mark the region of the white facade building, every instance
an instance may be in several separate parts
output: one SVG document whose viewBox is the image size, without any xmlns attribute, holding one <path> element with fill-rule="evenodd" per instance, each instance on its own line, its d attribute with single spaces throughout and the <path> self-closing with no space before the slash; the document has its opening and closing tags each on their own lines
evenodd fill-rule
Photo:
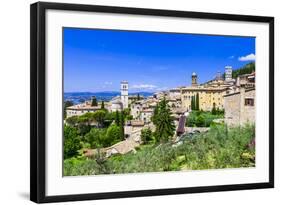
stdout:
<svg viewBox="0 0 281 205">
<path fill-rule="evenodd" d="M 232 81 L 232 66 L 225 66 L 225 81 L 227 82 Z"/>
<path fill-rule="evenodd" d="M 123 110 L 124 109 L 128 108 L 128 82 L 126 81 L 122 81 L 121 84 L 121 101 L 123 106 Z"/>
</svg>

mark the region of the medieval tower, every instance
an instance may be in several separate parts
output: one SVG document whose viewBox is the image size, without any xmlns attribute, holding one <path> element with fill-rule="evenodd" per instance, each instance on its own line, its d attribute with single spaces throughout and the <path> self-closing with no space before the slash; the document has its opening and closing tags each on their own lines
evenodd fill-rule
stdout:
<svg viewBox="0 0 281 205">
<path fill-rule="evenodd" d="M 122 81 L 121 84 L 121 101 L 123 106 L 123 110 L 124 109 L 128 108 L 128 82 L 126 81 Z"/>
<path fill-rule="evenodd" d="M 232 81 L 232 67 L 230 66 L 225 66 L 225 81 L 227 82 Z"/>
<path fill-rule="evenodd" d="M 192 74 L 192 86 L 197 86 L 197 75 L 194 71 Z"/>
</svg>

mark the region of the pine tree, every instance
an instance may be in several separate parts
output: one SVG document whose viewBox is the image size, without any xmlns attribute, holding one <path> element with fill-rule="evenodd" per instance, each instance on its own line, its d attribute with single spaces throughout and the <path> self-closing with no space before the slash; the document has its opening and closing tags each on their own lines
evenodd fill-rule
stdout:
<svg viewBox="0 0 281 205">
<path fill-rule="evenodd" d="M 174 134 L 175 128 L 174 121 L 171 115 L 172 114 L 167 102 L 165 98 L 163 100 L 159 102 L 158 106 L 155 108 L 154 115 L 152 119 L 155 126 L 156 127 L 154 135 L 155 135 L 156 142 L 167 142 Z"/>
</svg>

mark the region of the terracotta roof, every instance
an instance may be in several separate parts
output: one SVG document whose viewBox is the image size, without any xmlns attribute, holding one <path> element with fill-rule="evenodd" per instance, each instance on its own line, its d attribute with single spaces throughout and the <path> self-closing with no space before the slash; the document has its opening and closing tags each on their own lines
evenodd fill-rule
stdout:
<svg viewBox="0 0 281 205">
<path fill-rule="evenodd" d="M 131 120 L 130 123 L 132 126 L 144 126 L 144 121 L 138 120 Z"/>
<path fill-rule="evenodd" d="M 135 142 L 132 140 L 126 140 L 122 141 L 118 143 L 111 146 L 112 147 L 107 148 L 108 151 L 114 149 L 119 153 L 121 154 L 125 154 L 133 150 L 134 150 L 135 147 L 139 145 L 139 144 Z"/>
<path fill-rule="evenodd" d="M 153 109 L 145 109 L 140 112 L 143 112 L 148 113 L 149 112 L 153 112 Z"/>
<path fill-rule="evenodd" d="M 101 106 L 94 106 L 82 104 L 77 104 L 79 105 L 75 105 L 65 108 L 68 110 L 96 110 L 101 109 Z"/>
</svg>

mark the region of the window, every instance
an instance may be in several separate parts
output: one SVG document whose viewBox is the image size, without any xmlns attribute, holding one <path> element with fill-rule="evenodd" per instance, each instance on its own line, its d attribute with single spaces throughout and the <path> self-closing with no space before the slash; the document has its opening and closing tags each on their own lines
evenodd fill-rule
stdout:
<svg viewBox="0 0 281 205">
<path fill-rule="evenodd" d="M 250 98 L 246 98 L 245 101 L 245 106 L 254 106 L 254 99 Z"/>
</svg>

